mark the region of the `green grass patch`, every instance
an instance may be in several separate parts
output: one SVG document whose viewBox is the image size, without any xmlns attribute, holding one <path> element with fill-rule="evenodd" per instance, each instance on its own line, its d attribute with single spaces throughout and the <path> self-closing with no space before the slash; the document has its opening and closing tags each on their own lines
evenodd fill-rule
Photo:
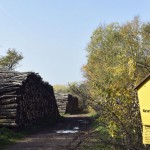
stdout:
<svg viewBox="0 0 150 150">
<path fill-rule="evenodd" d="M 18 140 L 25 136 L 25 133 L 22 131 L 18 132 L 14 130 L 6 128 L 0 128 L 0 149 L 2 149 L 9 145 L 14 143 Z"/>
<path fill-rule="evenodd" d="M 92 143 L 93 150 L 113 150 L 113 147 L 112 146 L 105 143 L 105 141 L 107 141 L 110 137 L 109 133 L 108 133 L 107 129 L 102 123 L 95 119 L 96 120 L 92 123 L 91 128 L 92 131 L 97 133 L 97 135 L 96 133 L 97 137 L 94 137 L 90 139 L 88 139 L 87 144 L 84 145 L 84 147 L 86 150 L 90 150 L 89 146 L 88 148 L 88 143 Z"/>
<path fill-rule="evenodd" d="M 79 110 L 73 113 L 60 113 L 60 116 L 65 117 L 67 117 L 73 115 L 86 115 L 90 117 L 94 114 L 88 111 L 90 110 L 86 109 L 77 109 Z"/>
</svg>

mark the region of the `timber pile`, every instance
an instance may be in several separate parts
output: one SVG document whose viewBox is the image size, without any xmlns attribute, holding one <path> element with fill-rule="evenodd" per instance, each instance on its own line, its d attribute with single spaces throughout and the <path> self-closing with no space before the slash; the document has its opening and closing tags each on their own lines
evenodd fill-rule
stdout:
<svg viewBox="0 0 150 150">
<path fill-rule="evenodd" d="M 66 113 L 71 113 L 69 114 L 76 113 L 78 110 L 78 98 L 69 94 L 57 93 L 55 95 L 59 111 L 59 113 L 63 113 L 61 114 Z"/>
<path fill-rule="evenodd" d="M 33 72 L 25 72 L 23 73 L 11 71 L 0 71 L 0 126 L 17 127 L 22 127 L 34 124 L 36 124 L 41 120 L 46 119 L 44 118 L 51 119 L 57 119 L 59 116 L 59 114 L 52 86 L 42 80 L 41 76 Z"/>
<path fill-rule="evenodd" d="M 68 100 L 67 104 L 66 113 L 68 113 L 72 114 L 77 113 L 79 109 L 78 108 L 78 98 L 69 94 L 68 96 Z"/>
<path fill-rule="evenodd" d="M 68 100 L 68 94 L 58 93 L 56 93 L 55 96 L 58 108 L 60 114 L 61 113 L 63 114 L 66 113 L 66 109 Z"/>
</svg>

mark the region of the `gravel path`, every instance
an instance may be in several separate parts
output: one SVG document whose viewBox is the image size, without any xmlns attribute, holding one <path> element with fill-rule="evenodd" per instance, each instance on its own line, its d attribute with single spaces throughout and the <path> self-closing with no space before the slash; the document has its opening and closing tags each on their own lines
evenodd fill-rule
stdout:
<svg viewBox="0 0 150 150">
<path fill-rule="evenodd" d="M 17 142 L 17 143 L 10 147 L 4 150 L 74 150 L 78 148 L 82 140 L 83 135 L 89 130 L 92 120 L 91 118 L 85 115 L 71 115 L 67 117 L 66 117 L 59 123 L 55 125 L 55 126 L 35 134 L 29 136 Z"/>
</svg>

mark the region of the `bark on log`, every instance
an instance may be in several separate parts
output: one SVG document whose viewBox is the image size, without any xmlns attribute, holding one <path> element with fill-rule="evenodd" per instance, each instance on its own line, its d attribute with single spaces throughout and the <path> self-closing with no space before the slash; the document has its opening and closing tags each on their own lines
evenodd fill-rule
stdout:
<svg viewBox="0 0 150 150">
<path fill-rule="evenodd" d="M 0 100 L 0 105 L 12 104 L 17 103 L 17 98 L 16 97 L 14 98 L 6 99 Z"/>
<path fill-rule="evenodd" d="M 15 120 L 13 119 L 0 119 L 0 123 L 15 123 Z"/>
<path fill-rule="evenodd" d="M 15 104 L 2 105 L 0 105 L 0 109 L 17 109 L 17 105 L 18 107 L 17 103 L 13 103 Z"/>
<path fill-rule="evenodd" d="M 6 126 L 4 127 L 18 127 L 17 123 L 0 123 L 0 126 L 2 127 Z"/>
<path fill-rule="evenodd" d="M 14 98 L 21 96 L 22 95 L 4 95 L 0 96 L 0 101 L 3 100 L 7 99 Z"/>
<path fill-rule="evenodd" d="M 16 114 L 8 114 L 10 115 L 6 114 L 8 115 L 3 115 L 1 116 L 0 114 L 0 119 L 15 119 L 16 118 Z"/>
</svg>

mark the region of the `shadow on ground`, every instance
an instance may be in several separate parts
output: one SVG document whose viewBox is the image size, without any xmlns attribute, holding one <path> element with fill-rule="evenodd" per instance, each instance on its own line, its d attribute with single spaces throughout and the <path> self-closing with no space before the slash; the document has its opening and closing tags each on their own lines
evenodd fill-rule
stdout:
<svg viewBox="0 0 150 150">
<path fill-rule="evenodd" d="M 92 119 L 86 115 L 84 114 L 81 115 L 70 115 L 63 118 L 60 122 L 55 125 L 51 127 L 46 128 L 43 130 L 35 134 L 33 134 L 17 142 L 17 143 L 10 147 L 5 150 L 71 150 L 75 149 L 80 145 L 82 136 L 84 134 L 88 131 L 92 122 Z"/>
</svg>

